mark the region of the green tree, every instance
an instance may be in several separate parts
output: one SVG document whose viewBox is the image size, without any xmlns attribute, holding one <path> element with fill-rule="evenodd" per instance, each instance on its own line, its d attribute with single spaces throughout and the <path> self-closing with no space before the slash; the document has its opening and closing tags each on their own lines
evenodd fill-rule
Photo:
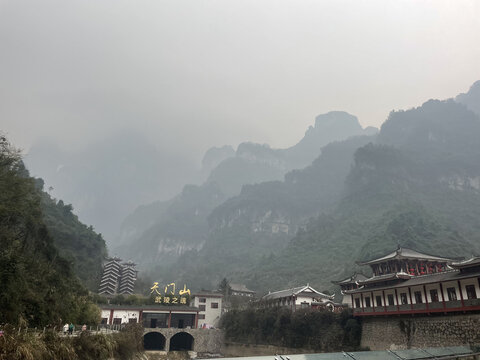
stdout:
<svg viewBox="0 0 480 360">
<path fill-rule="evenodd" d="M 2 287 L 0 294 L 0 323 L 8 323 L 17 325 L 42 326 L 53 324 L 59 324 L 64 321 L 79 322 L 93 321 L 91 304 L 88 293 L 75 276 L 69 262 L 61 257 L 43 220 L 41 204 L 41 194 L 25 168 L 19 153 L 4 136 L 0 136 L 0 283 Z"/>
<path fill-rule="evenodd" d="M 223 278 L 220 282 L 218 286 L 218 290 L 223 294 L 226 299 L 231 295 L 231 292 L 232 290 L 228 280 L 225 278 Z"/>
</svg>

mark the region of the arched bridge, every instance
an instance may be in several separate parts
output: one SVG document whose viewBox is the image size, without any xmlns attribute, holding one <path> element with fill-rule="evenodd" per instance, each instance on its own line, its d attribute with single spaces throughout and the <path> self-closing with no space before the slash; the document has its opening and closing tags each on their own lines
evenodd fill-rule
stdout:
<svg viewBox="0 0 480 360">
<path fill-rule="evenodd" d="M 220 353 L 223 340 L 223 331 L 216 329 L 197 329 L 175 328 L 144 328 L 144 350 L 165 351 L 193 351 L 203 353 Z"/>
</svg>

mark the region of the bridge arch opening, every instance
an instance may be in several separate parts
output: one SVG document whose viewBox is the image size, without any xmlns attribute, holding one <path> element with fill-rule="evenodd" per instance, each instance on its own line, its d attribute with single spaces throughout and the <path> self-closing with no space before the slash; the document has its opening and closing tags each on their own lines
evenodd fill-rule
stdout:
<svg viewBox="0 0 480 360">
<path fill-rule="evenodd" d="M 176 334 L 170 339 L 170 345 L 169 350 L 172 351 L 189 351 L 193 350 L 194 343 L 194 339 L 193 336 L 185 332 L 180 332 Z"/>
<path fill-rule="evenodd" d="M 165 350 L 166 340 L 166 339 L 161 333 L 157 332 L 150 332 L 146 334 L 143 336 L 144 350 Z"/>
</svg>

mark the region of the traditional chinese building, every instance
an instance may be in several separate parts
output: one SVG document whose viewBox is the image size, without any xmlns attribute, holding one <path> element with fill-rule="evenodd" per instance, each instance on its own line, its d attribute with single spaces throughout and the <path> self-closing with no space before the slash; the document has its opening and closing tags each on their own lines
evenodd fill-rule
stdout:
<svg viewBox="0 0 480 360">
<path fill-rule="evenodd" d="M 340 307 L 340 304 L 335 304 L 333 300 L 335 295 L 328 295 L 317 291 L 307 284 L 308 285 L 289 289 L 271 292 L 261 298 L 261 304 L 267 307 L 278 306 L 287 307 L 294 311 L 300 308 L 324 308 L 333 311 Z"/>
<path fill-rule="evenodd" d="M 231 291 L 231 295 L 234 296 L 238 296 L 251 297 L 251 298 L 255 297 L 255 291 L 249 289 L 243 284 L 235 284 L 231 283 L 230 285 Z"/>
<path fill-rule="evenodd" d="M 101 323 L 107 325 L 118 325 L 130 323 L 136 323 L 141 322 L 145 328 L 198 328 L 198 315 L 199 309 L 191 306 L 178 306 L 156 305 L 131 306 L 127 305 L 100 305 L 101 311 Z"/>
<path fill-rule="evenodd" d="M 361 316 L 403 314 L 464 312 L 480 310 L 480 258 L 476 257 L 466 261 L 461 261 L 461 258 L 449 258 L 426 254 L 405 248 L 399 248 L 393 252 L 379 258 L 357 263 L 370 266 L 373 274 L 369 279 L 356 279 L 354 287 L 352 282 L 338 282 L 345 296 L 350 296 L 354 315 Z M 348 285 L 352 288 L 343 287 Z"/>
<path fill-rule="evenodd" d="M 198 326 L 207 328 L 216 327 L 218 326 L 220 318 L 223 312 L 223 295 L 218 293 L 204 292 L 193 294 L 192 303 L 194 307 L 198 308 Z"/>
<path fill-rule="evenodd" d="M 121 258 L 113 257 L 115 258 L 110 258 L 105 262 L 102 276 L 99 288 L 99 294 L 109 295 L 122 294 L 133 294 L 137 273 L 137 271 L 133 262 L 122 263 Z"/>
<path fill-rule="evenodd" d="M 347 307 L 352 307 L 351 295 L 344 292 L 352 290 L 359 288 L 359 281 L 367 280 L 367 276 L 366 276 L 361 273 L 354 273 L 353 275 L 347 278 L 340 281 L 332 281 L 333 284 L 340 286 L 341 290 L 341 294 L 343 295 L 342 302 L 342 304 L 349 306 Z"/>
</svg>

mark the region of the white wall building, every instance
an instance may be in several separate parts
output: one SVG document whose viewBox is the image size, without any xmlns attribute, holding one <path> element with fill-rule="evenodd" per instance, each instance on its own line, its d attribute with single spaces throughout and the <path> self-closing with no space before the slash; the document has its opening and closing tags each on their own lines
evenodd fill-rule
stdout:
<svg viewBox="0 0 480 360">
<path fill-rule="evenodd" d="M 219 323 L 220 318 L 223 312 L 223 295 L 218 293 L 204 293 L 193 294 L 193 306 L 199 309 L 198 316 L 198 327 L 217 327 Z"/>
</svg>

